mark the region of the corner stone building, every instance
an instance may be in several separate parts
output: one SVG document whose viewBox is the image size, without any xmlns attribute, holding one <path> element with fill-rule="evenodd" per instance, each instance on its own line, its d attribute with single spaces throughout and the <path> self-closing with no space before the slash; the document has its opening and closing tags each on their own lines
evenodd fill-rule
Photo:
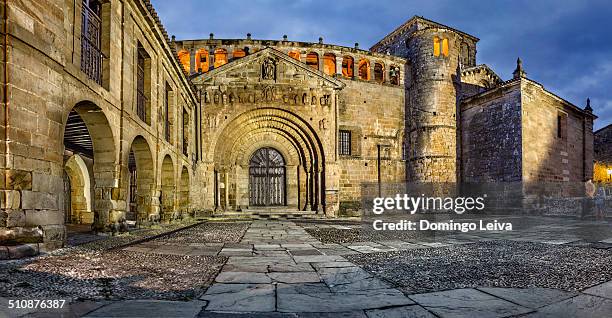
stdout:
<svg viewBox="0 0 612 318">
<path fill-rule="evenodd" d="M 81 223 L 97 231 L 123 231 L 132 225 L 145 226 L 196 215 L 281 210 L 290 213 L 334 217 L 359 212 L 362 182 L 555 181 L 582 181 L 593 173 L 593 110 L 579 108 L 544 89 L 542 85 L 528 79 L 519 61 L 513 78 L 504 82 L 488 66 L 476 64 L 476 37 L 420 17 L 413 17 L 368 50 L 326 44 L 289 41 L 286 36 L 279 40 L 232 39 L 170 40 L 151 4 L 147 0 L 0 1 L 2 43 L 0 134 L 0 164 L 3 170 L 0 223 L 1 244 L 47 250 L 64 244 L 66 228 Z M 0 252 L 13 254 L 14 246 Z"/>
</svg>

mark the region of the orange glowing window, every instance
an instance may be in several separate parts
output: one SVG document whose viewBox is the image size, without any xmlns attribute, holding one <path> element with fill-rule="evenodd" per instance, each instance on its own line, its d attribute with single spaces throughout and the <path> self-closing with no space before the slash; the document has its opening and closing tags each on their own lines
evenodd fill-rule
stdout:
<svg viewBox="0 0 612 318">
<path fill-rule="evenodd" d="M 179 60 L 183 67 L 186 73 L 190 71 L 190 55 L 189 51 L 185 50 L 182 50 L 178 52 L 178 56 Z"/>
<path fill-rule="evenodd" d="M 348 56 L 344 56 L 343 58 L 342 65 L 342 73 L 344 77 L 348 78 L 352 78 L 354 75 L 354 60 L 352 57 Z"/>
<path fill-rule="evenodd" d="M 290 57 L 298 61 L 300 61 L 300 52 L 296 51 L 290 51 L 288 54 Z"/>
<path fill-rule="evenodd" d="M 241 49 L 236 49 L 235 51 L 234 49 L 232 56 L 234 59 L 241 58 L 246 56 L 246 54 L 245 50 Z"/>
<path fill-rule="evenodd" d="M 214 63 L 214 67 L 216 68 L 225 64 L 228 62 L 228 55 L 227 50 L 223 49 L 216 49 L 214 52 L 214 56 L 215 58 Z"/>
<path fill-rule="evenodd" d="M 334 75 L 336 72 L 336 57 L 335 55 L 330 53 L 325 53 L 323 59 L 323 69 L 325 74 L 330 75 Z"/>
<path fill-rule="evenodd" d="M 370 80 L 370 62 L 366 59 L 362 59 L 359 61 L 358 72 L 359 78 L 363 80 Z"/>
<path fill-rule="evenodd" d="M 319 58 L 317 53 L 311 52 L 307 54 L 306 61 L 307 66 L 308 66 L 316 70 L 318 70 L 319 66 Z"/>
<path fill-rule="evenodd" d="M 196 52 L 195 62 L 196 64 L 196 71 L 202 73 L 206 73 L 209 69 L 209 54 L 207 50 L 205 49 L 201 49 Z"/>
<path fill-rule="evenodd" d="M 433 55 L 437 57 L 438 56 L 440 55 L 440 39 L 438 37 L 434 37 L 433 42 Z"/>
<path fill-rule="evenodd" d="M 383 82 L 384 80 L 384 66 L 380 63 L 375 63 L 374 68 L 374 80 L 378 82 Z"/>
<path fill-rule="evenodd" d="M 441 51 L 442 55 L 447 56 L 449 55 L 449 42 L 446 38 L 442 40 L 442 47 Z"/>
</svg>

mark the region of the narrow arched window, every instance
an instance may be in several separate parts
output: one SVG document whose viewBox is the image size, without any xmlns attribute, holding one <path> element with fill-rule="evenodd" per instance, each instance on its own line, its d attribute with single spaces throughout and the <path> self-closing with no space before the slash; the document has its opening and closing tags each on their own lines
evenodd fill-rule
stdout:
<svg viewBox="0 0 612 318">
<path fill-rule="evenodd" d="M 374 80 L 378 82 L 384 82 L 384 68 L 383 64 L 379 63 L 375 63 L 374 68 Z"/>
<path fill-rule="evenodd" d="M 196 71 L 200 73 L 204 73 L 208 71 L 209 69 L 209 52 L 205 49 L 201 49 L 196 52 L 195 62 L 196 64 Z"/>
<path fill-rule="evenodd" d="M 318 54 L 314 52 L 311 52 L 307 54 L 306 61 L 307 66 L 308 66 L 313 69 L 318 70 L 319 66 L 319 58 Z"/>
<path fill-rule="evenodd" d="M 442 41 L 442 45 L 441 52 L 443 56 L 448 56 L 449 54 L 449 40 L 446 38 L 445 37 Z"/>
<path fill-rule="evenodd" d="M 232 58 L 235 59 L 241 58 L 246 56 L 246 54 L 245 50 L 241 49 L 237 49 L 232 52 Z"/>
<path fill-rule="evenodd" d="M 225 64 L 228 62 L 228 54 L 226 49 L 221 49 L 223 48 L 219 49 L 216 49 L 214 52 L 214 56 L 215 58 L 214 63 L 214 67 L 216 68 Z"/>
<path fill-rule="evenodd" d="M 434 37 L 433 40 L 433 55 L 437 57 L 438 56 L 440 55 L 440 39 L 438 37 Z"/>
<path fill-rule="evenodd" d="M 352 57 L 348 56 L 344 56 L 343 58 L 342 65 L 342 73 L 344 77 L 348 78 L 352 78 L 354 75 L 354 60 Z"/>
<path fill-rule="evenodd" d="M 178 56 L 179 60 L 182 65 L 185 72 L 189 72 L 190 70 L 190 55 L 189 51 L 185 50 L 182 50 L 178 52 Z"/>
<path fill-rule="evenodd" d="M 332 76 L 336 73 L 336 57 L 335 55 L 330 53 L 325 53 L 323 59 L 323 69 L 325 74 Z"/>
<path fill-rule="evenodd" d="M 300 52 L 296 51 L 290 51 L 288 54 L 290 57 L 298 61 L 300 61 Z"/>
<path fill-rule="evenodd" d="M 370 80 L 370 62 L 366 59 L 361 59 L 359 63 L 358 69 L 359 73 L 358 74 L 360 79 L 365 80 Z"/>
</svg>

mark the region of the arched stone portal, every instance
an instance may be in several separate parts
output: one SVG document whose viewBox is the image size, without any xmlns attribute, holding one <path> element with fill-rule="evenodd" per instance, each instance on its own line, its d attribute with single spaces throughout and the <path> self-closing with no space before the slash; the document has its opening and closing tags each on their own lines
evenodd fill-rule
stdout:
<svg viewBox="0 0 612 318">
<path fill-rule="evenodd" d="M 179 199 L 179 206 L 182 213 L 188 213 L 189 207 L 189 194 L 190 178 L 188 169 L 184 166 L 182 169 L 180 180 Z"/>
<path fill-rule="evenodd" d="M 110 223 L 118 221 L 123 212 L 118 203 L 112 196 L 113 189 L 117 189 L 116 166 L 116 144 L 109 120 L 102 109 L 92 102 L 84 101 L 76 104 L 69 113 L 66 119 L 63 136 L 65 153 L 72 154 L 78 154 L 93 160 L 93 178 L 95 187 L 94 198 L 90 201 L 94 211 L 92 229 L 95 231 L 104 230 Z"/>
<path fill-rule="evenodd" d="M 90 175 L 86 163 L 80 155 L 76 154 L 70 157 L 65 163 L 64 168 L 69 181 L 69 185 L 65 200 L 70 203 L 66 205 L 65 218 L 66 223 L 73 224 L 89 224 L 93 223 L 93 212 L 92 208 Z"/>
<path fill-rule="evenodd" d="M 123 178 L 129 182 L 127 187 L 128 191 L 129 205 L 126 215 L 126 220 L 136 221 L 139 225 L 149 220 L 151 215 L 157 215 L 157 211 L 154 207 L 155 205 L 152 199 L 155 191 L 154 182 L 154 168 L 152 155 L 150 147 L 146 139 L 141 136 L 136 136 L 133 140 L 131 144 L 127 159 L 128 165 L 129 178 Z"/>
<path fill-rule="evenodd" d="M 285 161 L 281 153 L 273 148 L 265 147 L 257 150 L 252 156 L 249 163 L 249 206 L 281 206 L 286 205 L 286 170 Z"/>
<path fill-rule="evenodd" d="M 255 203 L 251 199 L 249 184 L 251 178 L 249 174 L 251 157 L 260 149 L 265 147 L 272 148 L 280 153 L 285 161 L 285 195 L 283 204 L 292 209 L 322 211 L 325 207 L 325 162 L 322 144 L 318 136 L 309 123 L 290 111 L 271 107 L 269 108 L 259 108 L 242 114 L 232 120 L 215 138 L 216 142 L 214 154 L 211 161 L 215 163 L 213 176 L 215 209 L 226 210 L 239 210 L 249 207 Z"/>
<path fill-rule="evenodd" d="M 161 213 L 160 211 L 161 220 L 165 221 L 169 221 L 175 211 L 175 190 L 174 167 L 172 160 L 170 155 L 166 155 L 162 161 L 161 170 L 161 195 L 160 199 Z"/>
</svg>

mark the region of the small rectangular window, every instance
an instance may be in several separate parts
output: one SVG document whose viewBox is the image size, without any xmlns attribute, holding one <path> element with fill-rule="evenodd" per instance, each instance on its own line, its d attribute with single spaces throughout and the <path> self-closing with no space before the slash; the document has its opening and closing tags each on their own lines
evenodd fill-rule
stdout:
<svg viewBox="0 0 612 318">
<path fill-rule="evenodd" d="M 563 113 L 559 113 L 557 117 L 557 138 L 565 140 L 567 136 L 567 115 Z"/>
<path fill-rule="evenodd" d="M 339 154 L 342 155 L 351 155 L 351 132 L 347 130 L 340 130 L 339 133 Z"/>
</svg>

